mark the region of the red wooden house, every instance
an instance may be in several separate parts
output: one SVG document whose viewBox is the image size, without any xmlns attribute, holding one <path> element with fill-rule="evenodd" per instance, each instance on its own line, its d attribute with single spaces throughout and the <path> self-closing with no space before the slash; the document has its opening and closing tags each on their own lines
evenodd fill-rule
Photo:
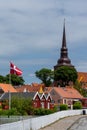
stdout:
<svg viewBox="0 0 87 130">
<path fill-rule="evenodd" d="M 41 108 L 47 108 L 46 102 L 46 98 L 44 94 L 45 93 L 41 94 L 40 98 L 41 100 Z"/>
<path fill-rule="evenodd" d="M 40 108 L 41 107 L 41 103 L 40 96 L 38 92 L 36 92 L 36 93 L 32 100 L 33 102 L 33 107 L 36 108 Z"/>
<path fill-rule="evenodd" d="M 51 102 L 52 100 L 50 94 L 46 94 L 46 95 L 43 93 L 41 94 L 37 92 L 24 92 L 20 93 L 16 92 L 14 93 L 10 93 L 11 94 L 11 98 L 14 96 L 21 98 L 28 98 L 32 99 L 32 103 L 34 108 L 44 108 L 51 109 Z M 10 108 L 7 106 L 7 102 L 9 102 L 9 93 L 4 93 L 4 95 L 3 93 L 1 97 L 0 98 L 0 103 L 3 103 L 1 102 L 6 101 L 6 106 L 4 106 L 4 110 L 6 107 L 6 109 Z"/>
</svg>

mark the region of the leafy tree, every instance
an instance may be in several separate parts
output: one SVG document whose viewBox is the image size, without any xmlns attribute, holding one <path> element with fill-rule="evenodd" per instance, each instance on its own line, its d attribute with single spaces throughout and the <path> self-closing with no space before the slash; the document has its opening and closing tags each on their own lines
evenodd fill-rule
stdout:
<svg viewBox="0 0 87 130">
<path fill-rule="evenodd" d="M 31 98 L 28 98 L 24 99 L 24 101 L 22 107 L 23 110 L 26 111 L 27 114 L 29 115 L 33 114 L 33 108 L 32 99 Z"/>
<path fill-rule="evenodd" d="M 14 86 L 19 85 L 23 85 L 25 81 L 24 81 L 23 77 L 15 75 L 16 74 L 10 74 L 12 75 L 9 74 L 5 76 L 0 75 L 0 83 L 7 83 L 12 82 L 10 83 Z"/>
<path fill-rule="evenodd" d="M 30 98 L 26 98 L 14 96 L 13 98 L 12 96 L 11 103 L 11 109 L 13 109 L 13 108 L 17 110 L 17 112 L 21 115 L 31 115 L 29 114 L 33 113 L 32 100 Z"/>
<path fill-rule="evenodd" d="M 13 86 L 19 85 L 23 85 L 24 83 L 24 79 L 20 76 L 14 75 L 16 74 L 12 74 L 10 75 L 9 73 L 7 76 L 6 74 L 5 80 L 6 78 L 6 83 L 9 83 L 9 80 L 12 80 L 10 81 Z"/>
<path fill-rule="evenodd" d="M 87 97 L 87 90 L 86 89 L 82 87 L 81 83 L 80 83 L 77 79 L 74 85 L 74 88 L 77 89 L 78 92 L 85 97 Z"/>
<path fill-rule="evenodd" d="M 56 71 L 55 69 L 54 76 L 54 80 L 58 82 L 59 85 L 64 87 L 65 86 L 69 84 L 70 81 L 71 83 L 72 81 L 74 84 L 77 79 L 77 72 L 75 68 L 67 66 L 63 66 L 59 67 Z"/>
<path fill-rule="evenodd" d="M 0 83 L 2 83 L 6 82 L 6 78 L 4 76 L 0 75 Z"/>
<path fill-rule="evenodd" d="M 53 71 L 51 69 L 43 68 L 40 70 L 35 72 L 37 78 L 38 77 L 45 85 L 46 86 L 50 86 L 52 82 L 53 78 Z"/>
<path fill-rule="evenodd" d="M 14 108 L 20 113 L 22 113 L 22 110 L 23 98 L 21 98 L 14 96 L 13 98 L 12 96 L 11 103 L 11 109 Z"/>
</svg>

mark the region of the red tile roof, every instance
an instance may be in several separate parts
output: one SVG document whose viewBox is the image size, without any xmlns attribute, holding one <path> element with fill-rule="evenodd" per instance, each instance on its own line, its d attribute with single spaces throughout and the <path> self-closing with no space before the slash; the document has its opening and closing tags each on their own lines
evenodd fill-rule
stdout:
<svg viewBox="0 0 87 130">
<path fill-rule="evenodd" d="M 67 87 L 62 88 L 64 87 L 46 87 L 44 88 L 43 86 L 44 93 L 50 93 L 53 88 L 60 96 L 61 94 L 61 97 L 65 98 L 63 97 L 68 98 L 80 98 L 84 97 L 82 96 L 81 95 L 77 90 L 72 87 L 67 86 Z M 15 89 L 19 92 L 37 92 L 38 91 L 39 93 L 41 86 L 41 84 L 33 84 L 31 85 L 24 85 L 18 88 Z"/>
<path fill-rule="evenodd" d="M 44 89 L 44 93 L 50 93 L 53 88 L 54 87 L 45 87 Z"/>
<path fill-rule="evenodd" d="M 54 87 L 54 89 L 61 97 L 66 98 L 77 98 L 75 99 L 80 98 L 78 99 L 83 98 L 83 97 L 77 90 L 72 87 L 63 87 L 65 88 L 61 87 Z"/>
<path fill-rule="evenodd" d="M 6 84 L 0 83 L 0 89 L 1 89 L 5 92 L 10 92 L 8 91 L 13 92 L 17 92 L 15 88 L 10 84 Z"/>
<path fill-rule="evenodd" d="M 56 92 L 57 93 L 63 98 L 77 98 L 75 99 L 79 98 L 79 99 L 84 97 L 77 91 L 77 90 L 72 87 L 66 86 L 68 87 L 46 87 L 46 91 L 44 92 L 48 92 L 48 93 L 52 91 L 53 88 Z"/>
<path fill-rule="evenodd" d="M 19 92 L 37 92 L 38 91 L 39 93 L 41 86 L 41 84 L 37 85 L 33 84 L 35 85 L 30 86 L 32 85 L 24 85 L 15 89 Z"/>
</svg>

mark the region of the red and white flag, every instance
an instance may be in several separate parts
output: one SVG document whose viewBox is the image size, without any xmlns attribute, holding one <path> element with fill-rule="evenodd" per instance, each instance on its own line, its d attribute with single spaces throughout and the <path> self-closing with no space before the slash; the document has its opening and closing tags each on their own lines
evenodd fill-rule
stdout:
<svg viewBox="0 0 87 130">
<path fill-rule="evenodd" d="M 16 66 L 12 63 L 10 63 L 10 74 L 15 74 L 19 76 L 22 75 L 23 71 L 22 73 L 22 70 L 21 70 Z"/>
</svg>

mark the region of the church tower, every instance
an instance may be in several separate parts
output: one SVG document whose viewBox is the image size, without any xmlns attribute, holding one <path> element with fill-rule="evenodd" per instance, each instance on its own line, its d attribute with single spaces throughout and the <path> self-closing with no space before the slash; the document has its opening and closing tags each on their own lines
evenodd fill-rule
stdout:
<svg viewBox="0 0 87 130">
<path fill-rule="evenodd" d="M 63 66 L 67 66 L 74 67 L 71 63 L 71 61 L 68 57 L 68 50 L 66 44 L 66 37 L 65 26 L 65 22 L 64 20 L 63 33 L 62 42 L 62 46 L 60 52 L 60 59 L 58 59 L 57 63 L 58 64 L 54 66 L 54 70 L 56 70 L 58 67 Z"/>
</svg>

